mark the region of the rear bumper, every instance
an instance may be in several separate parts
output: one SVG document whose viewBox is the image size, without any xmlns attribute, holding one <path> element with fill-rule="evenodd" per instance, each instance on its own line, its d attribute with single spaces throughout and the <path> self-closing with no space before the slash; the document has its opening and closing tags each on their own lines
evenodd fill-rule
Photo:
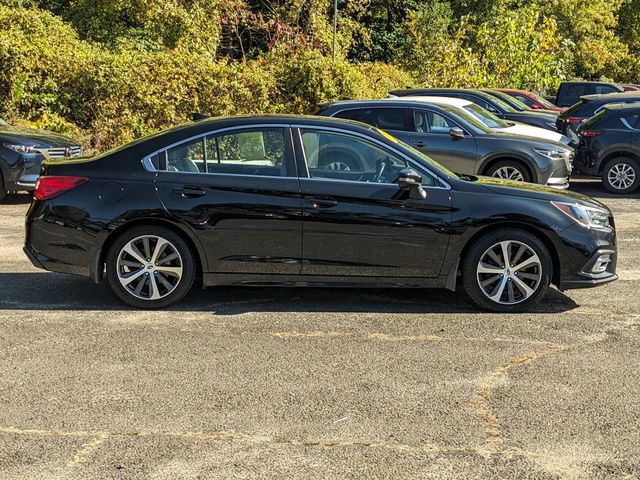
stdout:
<svg viewBox="0 0 640 480">
<path fill-rule="evenodd" d="M 16 183 L 19 188 L 30 191 L 36 190 L 35 189 L 36 184 L 40 174 L 25 174 L 20 177 Z"/>
<path fill-rule="evenodd" d="M 23 251 L 34 266 L 35 267 L 41 269 L 46 269 L 40 260 L 41 258 L 43 259 L 46 257 L 42 257 L 32 246 L 25 245 L 23 247 Z"/>
</svg>

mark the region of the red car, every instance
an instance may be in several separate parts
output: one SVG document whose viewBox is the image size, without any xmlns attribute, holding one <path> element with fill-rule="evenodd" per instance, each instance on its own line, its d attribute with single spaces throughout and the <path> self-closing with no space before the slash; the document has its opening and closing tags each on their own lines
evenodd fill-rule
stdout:
<svg viewBox="0 0 640 480">
<path fill-rule="evenodd" d="M 513 89 L 495 89 L 497 90 L 510 95 L 523 103 L 533 110 L 551 110 L 561 112 L 565 110 L 565 108 L 559 107 L 549 102 L 549 101 L 538 95 L 528 91 Z"/>
</svg>

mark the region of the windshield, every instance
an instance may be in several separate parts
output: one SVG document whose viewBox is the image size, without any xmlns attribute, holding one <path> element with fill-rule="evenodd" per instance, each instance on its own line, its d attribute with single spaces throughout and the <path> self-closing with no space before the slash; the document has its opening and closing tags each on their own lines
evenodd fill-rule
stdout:
<svg viewBox="0 0 640 480">
<path fill-rule="evenodd" d="M 519 100 L 507 94 L 500 92 L 491 92 L 497 97 L 510 105 L 514 108 L 519 111 L 526 111 L 531 109 L 529 107 Z"/>
<path fill-rule="evenodd" d="M 496 128 L 506 128 L 510 126 L 510 124 L 504 121 L 485 109 L 480 106 L 476 104 L 470 104 L 463 107 L 463 108 L 470 113 L 488 127 L 493 129 Z"/>
<path fill-rule="evenodd" d="M 539 103 L 546 107 L 548 109 L 554 109 L 558 107 L 554 105 L 546 99 L 539 95 L 533 93 L 529 93 L 529 96 L 533 98 Z"/>
<path fill-rule="evenodd" d="M 484 94 L 487 96 L 484 98 L 490 97 L 492 103 L 493 103 L 499 106 L 503 111 L 510 112 L 516 112 L 516 109 L 501 99 L 495 96 L 487 94 Z"/>
</svg>

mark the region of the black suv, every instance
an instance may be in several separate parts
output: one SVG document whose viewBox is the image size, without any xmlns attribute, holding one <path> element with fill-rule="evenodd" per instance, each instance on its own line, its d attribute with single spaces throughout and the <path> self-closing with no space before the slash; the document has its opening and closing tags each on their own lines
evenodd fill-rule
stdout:
<svg viewBox="0 0 640 480">
<path fill-rule="evenodd" d="M 429 88 L 425 89 L 415 89 L 395 90 L 388 93 L 396 97 L 409 96 L 436 96 L 457 98 L 461 98 L 476 103 L 500 118 L 523 123 L 554 131 L 557 129 L 556 124 L 557 115 L 554 113 L 545 113 L 534 111 L 519 111 L 496 96 L 478 90 L 462 89 L 440 89 Z"/>
<path fill-rule="evenodd" d="M 582 96 L 595 94 L 600 95 L 613 93 L 617 93 L 625 91 L 624 87 L 614 83 L 587 81 L 569 81 L 561 83 L 556 96 L 552 101 L 559 107 L 568 107 L 576 103 Z"/>
<path fill-rule="evenodd" d="M 597 113 L 606 105 L 612 103 L 630 103 L 640 101 L 640 92 L 626 92 L 624 93 L 618 93 L 599 95 L 587 95 L 580 97 L 579 101 L 563 112 L 559 115 L 556 123 L 559 133 L 565 135 L 571 139 L 572 143 L 577 143 L 578 139 L 577 132 L 581 122 Z"/>
<path fill-rule="evenodd" d="M 0 118 L 0 201 L 4 200 L 8 191 L 33 191 L 40 171 L 40 165 L 43 158 L 61 158 L 78 157 L 82 155 L 82 147 L 78 145 L 70 138 L 50 132 L 13 126 Z"/>
<path fill-rule="evenodd" d="M 543 184 L 559 188 L 567 188 L 573 156 L 573 149 L 557 142 L 496 131 L 488 127 L 470 113 L 449 106 L 432 104 L 427 101 L 419 101 L 386 99 L 367 101 L 342 101 L 321 105 L 317 115 L 327 116 L 360 121 L 377 127 L 391 133 L 399 139 L 428 155 L 451 170 L 465 174 L 477 174 Z M 359 171 L 362 161 L 358 152 L 353 152 L 348 156 L 343 148 L 327 168 Z"/>
<path fill-rule="evenodd" d="M 640 183 L 640 103 L 632 104 L 608 104 L 598 113 L 581 124 L 578 131 L 579 139 L 578 153 L 576 159 L 576 169 L 585 175 L 601 176 L 605 188 L 612 193 L 627 194 L 636 190 Z"/>
</svg>

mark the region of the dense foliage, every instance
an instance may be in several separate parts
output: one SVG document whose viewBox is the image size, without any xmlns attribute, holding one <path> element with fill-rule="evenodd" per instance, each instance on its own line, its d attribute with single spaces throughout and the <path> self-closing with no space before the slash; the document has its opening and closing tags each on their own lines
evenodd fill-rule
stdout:
<svg viewBox="0 0 640 480">
<path fill-rule="evenodd" d="M 0 0 L 0 115 L 26 120 L 35 125 L 75 135 L 97 151 L 188 119 L 194 110 L 215 115 L 239 113 L 276 112 L 312 113 L 319 102 L 342 98 L 384 97 L 389 89 L 410 86 L 510 86 L 550 92 L 565 78 L 607 78 L 636 83 L 640 74 L 640 0 L 547 0 L 539 4 L 524 0 L 340 0 L 336 62 L 332 61 L 332 0 Z"/>
</svg>

